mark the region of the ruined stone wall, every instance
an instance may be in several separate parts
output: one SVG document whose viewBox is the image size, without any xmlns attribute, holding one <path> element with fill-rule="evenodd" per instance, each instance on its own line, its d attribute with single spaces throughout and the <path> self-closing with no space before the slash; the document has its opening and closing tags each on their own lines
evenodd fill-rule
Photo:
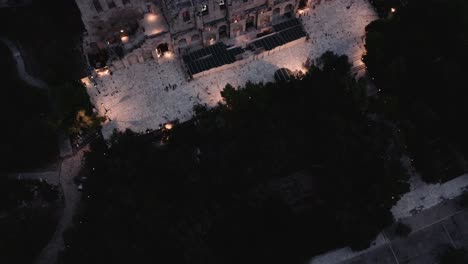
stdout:
<svg viewBox="0 0 468 264">
<path fill-rule="evenodd" d="M 190 1 L 186 1 L 186 0 L 175 2 L 171 0 L 162 0 L 163 6 L 163 13 L 166 19 L 170 29 L 171 34 L 176 35 L 181 32 L 188 31 L 196 27 L 196 19 L 194 9 Z"/>
<path fill-rule="evenodd" d="M 91 42 L 96 41 L 100 41 L 101 36 L 112 30 L 120 24 L 127 22 L 124 20 L 136 20 L 141 19 L 144 13 L 148 12 L 151 7 L 146 4 L 150 1 L 144 0 L 75 0 L 80 10 L 83 22 L 85 26 L 88 35 Z"/>
</svg>

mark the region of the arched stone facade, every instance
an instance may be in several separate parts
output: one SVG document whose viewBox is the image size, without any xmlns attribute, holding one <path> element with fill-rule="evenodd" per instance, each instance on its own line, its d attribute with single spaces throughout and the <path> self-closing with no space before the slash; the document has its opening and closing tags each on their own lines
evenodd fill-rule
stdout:
<svg viewBox="0 0 468 264">
<path fill-rule="evenodd" d="M 273 20 L 276 20 L 280 18 L 281 14 L 281 8 L 279 7 L 277 7 L 273 9 L 272 16 Z"/>
<path fill-rule="evenodd" d="M 220 39 L 229 37 L 227 25 L 221 25 L 218 29 L 218 39 Z"/>
<path fill-rule="evenodd" d="M 188 43 L 186 39 L 184 38 L 182 38 L 178 40 L 178 44 L 179 48 L 184 48 L 188 47 Z"/>
<path fill-rule="evenodd" d="M 192 34 L 191 40 L 191 44 L 198 44 L 200 41 L 200 35 L 198 34 L 194 34 L 193 36 Z"/>
<path fill-rule="evenodd" d="M 292 17 L 294 10 L 294 8 L 292 4 L 287 4 L 284 8 L 283 16 L 287 16 Z"/>
</svg>

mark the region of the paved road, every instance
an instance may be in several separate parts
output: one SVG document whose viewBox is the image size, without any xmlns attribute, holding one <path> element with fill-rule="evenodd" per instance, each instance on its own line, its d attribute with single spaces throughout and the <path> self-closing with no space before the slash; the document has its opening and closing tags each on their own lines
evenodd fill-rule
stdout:
<svg viewBox="0 0 468 264">
<path fill-rule="evenodd" d="M 13 57 L 16 62 L 16 66 L 18 74 L 21 79 L 28 84 L 32 86 L 40 89 L 47 90 L 47 84 L 43 81 L 32 76 L 27 72 L 25 67 L 24 60 L 18 48 L 13 42 L 8 39 L 4 38 L 0 38 L 0 42 L 3 42 L 9 49 L 12 54 Z"/>
</svg>

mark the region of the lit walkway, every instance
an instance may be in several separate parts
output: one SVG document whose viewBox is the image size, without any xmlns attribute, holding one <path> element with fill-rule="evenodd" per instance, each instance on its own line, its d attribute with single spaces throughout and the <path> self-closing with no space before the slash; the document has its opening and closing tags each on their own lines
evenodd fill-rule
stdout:
<svg viewBox="0 0 468 264">
<path fill-rule="evenodd" d="M 443 184 L 424 184 L 404 195 L 392 209 L 393 216 L 411 227 L 413 231 L 407 239 L 396 237 L 389 228 L 379 234 L 369 249 L 358 252 L 354 252 L 348 247 L 335 250 L 313 258 L 309 264 L 343 264 L 366 263 L 404 263 L 421 264 L 434 263 L 434 253 L 448 245 L 459 247 L 463 245 L 468 247 L 468 211 L 461 209 L 458 205 L 458 198 L 468 187 L 468 173 Z"/>
</svg>

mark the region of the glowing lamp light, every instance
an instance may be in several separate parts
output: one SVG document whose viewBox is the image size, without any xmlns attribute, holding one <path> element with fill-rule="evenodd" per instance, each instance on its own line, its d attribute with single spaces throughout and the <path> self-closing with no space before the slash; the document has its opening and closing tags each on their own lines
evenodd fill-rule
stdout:
<svg viewBox="0 0 468 264">
<path fill-rule="evenodd" d="M 97 69 L 96 72 L 99 77 L 102 77 L 110 74 L 110 72 L 109 68 L 106 67 L 102 69 Z M 96 85 L 95 86 L 96 88 Z"/>
<path fill-rule="evenodd" d="M 391 12 L 394 13 L 396 12 L 396 9 L 395 8 L 391 8 Z"/>
<path fill-rule="evenodd" d="M 173 128 L 173 124 L 169 123 L 166 123 L 164 126 L 165 129 L 170 130 Z"/>
<path fill-rule="evenodd" d="M 168 59 L 172 59 L 174 57 L 174 53 L 170 51 L 167 51 L 163 53 L 162 52 L 161 57 L 163 57 Z"/>
<path fill-rule="evenodd" d="M 122 33 L 125 31 L 122 29 L 119 31 Z"/>
<path fill-rule="evenodd" d="M 147 22 L 156 22 L 157 20 L 157 15 L 153 14 L 147 14 L 146 19 Z"/>
</svg>

